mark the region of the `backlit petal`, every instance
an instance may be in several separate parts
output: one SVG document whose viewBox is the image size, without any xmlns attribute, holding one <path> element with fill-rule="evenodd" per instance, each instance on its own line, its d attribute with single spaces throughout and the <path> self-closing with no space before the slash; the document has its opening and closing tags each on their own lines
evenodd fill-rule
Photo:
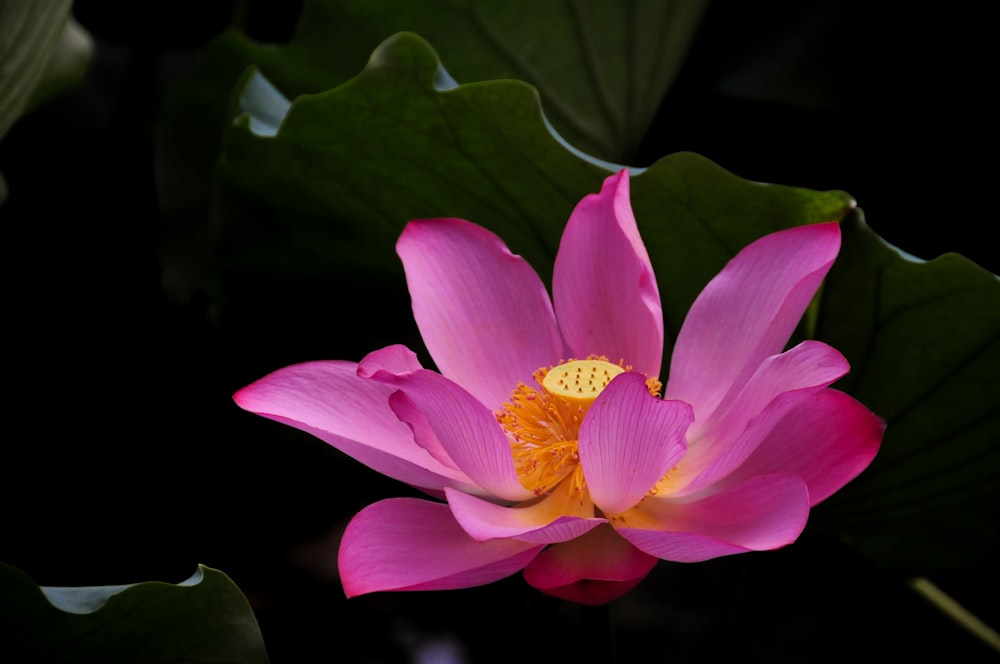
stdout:
<svg viewBox="0 0 1000 664">
<path fill-rule="evenodd" d="M 510 539 L 478 542 L 469 537 L 455 521 L 446 505 L 412 498 L 386 499 L 369 506 L 354 517 L 345 530 L 339 550 L 338 563 L 342 584 L 348 597 L 379 591 L 404 590 L 439 590 L 472 587 L 497 581 L 522 569 L 540 550 L 541 546 Z"/>
<path fill-rule="evenodd" d="M 562 542 L 579 536 L 606 521 L 602 518 L 593 518 L 593 507 L 588 502 L 589 512 L 580 508 L 579 500 L 568 496 L 562 484 L 551 494 L 528 505 L 509 507 L 495 504 L 458 491 L 446 492 L 447 500 L 455 518 L 467 533 L 476 540 L 483 541 L 491 539 L 513 537 L 525 542 L 540 543 Z"/>
<path fill-rule="evenodd" d="M 592 500 L 607 514 L 616 514 L 634 506 L 674 464 L 683 457 L 686 449 L 684 434 L 693 419 L 692 407 L 682 402 L 662 400 L 649 394 L 644 375 L 629 371 L 613 379 L 593 403 L 580 428 L 579 441 L 579 456 Z"/>
<path fill-rule="evenodd" d="M 482 488 L 501 499 L 514 501 L 525 500 L 535 496 L 520 483 L 516 473 L 509 444 L 493 412 L 460 386 L 439 374 L 425 369 L 397 375 L 385 371 L 377 371 L 372 378 L 393 386 L 403 392 L 421 416 L 410 423 L 415 427 L 429 426 L 449 458 L 470 478 Z M 401 410 L 398 414 L 405 417 L 410 408 Z"/>
<path fill-rule="evenodd" d="M 274 372 L 238 391 L 233 398 L 241 408 L 310 433 L 380 473 L 420 488 L 439 492 L 446 485 L 474 491 L 473 483 L 464 473 L 442 464 L 414 442 L 410 429 L 396 418 L 388 404 L 389 396 L 396 388 L 357 377 L 357 364 L 337 361 L 320 361 L 289 366 Z"/>
<path fill-rule="evenodd" d="M 491 409 L 496 409 L 507 400 L 519 381 L 530 383 L 533 371 L 559 360 L 565 351 L 546 288 L 539 276 L 523 258 L 514 255 L 496 235 L 477 225 L 458 219 L 435 219 L 410 222 L 397 242 L 397 251 L 404 265 L 415 319 L 427 348 L 441 373 L 458 383 Z"/>
<path fill-rule="evenodd" d="M 775 549 L 794 542 L 805 526 L 809 509 L 809 496 L 805 483 L 796 475 L 771 475 L 750 478 L 712 493 L 705 492 L 684 498 L 651 497 L 625 514 L 623 520 L 612 522 L 621 536 L 648 554 L 667 560 L 682 562 L 695 562 L 746 551 Z"/>
<path fill-rule="evenodd" d="M 524 578 L 530 585 L 547 594 L 588 605 L 600 605 L 621 596 L 644 579 L 657 563 L 657 559 L 638 550 L 620 537 L 609 526 L 599 526 L 581 537 L 570 541 L 550 546 L 533 559 L 524 570 Z"/>
<path fill-rule="evenodd" d="M 553 276 L 553 298 L 559 324 L 574 356 L 604 355 L 612 362 L 624 361 L 635 369 L 652 377 L 659 375 L 664 341 L 662 310 L 658 289 L 647 252 L 639 235 L 629 198 L 629 182 L 627 170 L 606 178 L 600 193 L 586 196 L 575 208 L 565 228 L 555 262 Z"/>
<path fill-rule="evenodd" d="M 836 222 L 791 228 L 767 235 L 741 250 L 704 289 L 693 304 L 681 328 L 673 352 L 664 398 L 678 399 L 691 403 L 700 422 L 709 417 L 720 404 L 735 396 L 765 358 L 781 352 L 839 251 L 841 230 Z"/>
<path fill-rule="evenodd" d="M 886 424 L 855 399 L 837 390 L 824 389 L 800 401 L 772 428 L 765 439 L 735 473 L 733 477 L 745 477 L 774 472 L 788 472 L 798 474 L 808 486 L 811 504 L 815 505 L 841 488 L 869 465 L 879 449 Z"/>
</svg>

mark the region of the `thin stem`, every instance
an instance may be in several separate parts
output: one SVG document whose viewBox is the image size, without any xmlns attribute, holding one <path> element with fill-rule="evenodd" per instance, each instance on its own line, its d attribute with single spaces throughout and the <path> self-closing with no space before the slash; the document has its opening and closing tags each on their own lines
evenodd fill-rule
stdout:
<svg viewBox="0 0 1000 664">
<path fill-rule="evenodd" d="M 917 592 L 973 635 L 992 648 L 1000 653 L 1000 634 L 969 611 L 925 577 L 918 577 L 911 580 L 909 585 Z"/>
</svg>

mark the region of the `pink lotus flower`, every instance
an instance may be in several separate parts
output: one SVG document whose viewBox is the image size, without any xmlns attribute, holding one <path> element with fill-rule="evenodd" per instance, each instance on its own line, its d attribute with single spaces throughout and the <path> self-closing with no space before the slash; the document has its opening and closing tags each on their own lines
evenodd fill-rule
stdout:
<svg viewBox="0 0 1000 664">
<path fill-rule="evenodd" d="M 439 373 L 422 367 L 412 351 L 396 345 L 372 352 L 360 362 L 314 361 L 281 369 L 240 390 L 234 398 L 242 408 L 307 431 L 368 466 L 437 499 L 395 498 L 374 503 L 355 516 L 343 534 L 338 563 L 347 596 L 377 591 L 451 589 L 490 583 L 522 570 L 528 583 L 546 593 L 587 604 L 606 603 L 638 584 L 660 560 L 688 562 L 788 545 L 802 533 L 810 510 L 861 472 L 878 452 L 884 423 L 850 396 L 828 387 L 849 370 L 843 355 L 821 342 L 808 341 L 783 349 L 840 249 L 838 223 L 802 226 L 767 235 L 738 253 L 694 302 L 678 336 L 661 398 L 660 373 L 664 335 L 659 290 L 630 206 L 627 171 L 608 176 L 600 193 L 584 197 L 570 216 L 555 260 L 551 300 L 539 275 L 490 231 L 459 218 L 409 222 L 397 242 L 419 330 Z"/>
</svg>

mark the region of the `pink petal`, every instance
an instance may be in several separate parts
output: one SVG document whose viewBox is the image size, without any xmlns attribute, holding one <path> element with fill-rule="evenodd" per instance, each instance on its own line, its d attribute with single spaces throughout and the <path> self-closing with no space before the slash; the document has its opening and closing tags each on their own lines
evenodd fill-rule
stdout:
<svg viewBox="0 0 1000 664">
<path fill-rule="evenodd" d="M 395 388 L 358 377 L 356 364 L 336 361 L 319 361 L 289 366 L 274 372 L 243 388 L 234 395 L 235 402 L 243 409 L 308 432 L 378 472 L 422 489 L 440 491 L 445 486 L 454 486 L 469 490 L 476 488 L 465 474 L 442 464 L 414 442 L 411 431 L 389 408 L 388 399 Z"/>
<path fill-rule="evenodd" d="M 412 498 L 397 498 L 380 501 L 367 507 L 354 517 L 345 530 L 340 547 L 338 563 L 342 583 L 347 597 L 380 591 L 405 590 L 440 590 L 471 587 L 491 583 L 511 575 L 524 567 L 542 547 L 510 539 L 478 542 L 469 537 L 455 521 L 446 505 Z"/>
<path fill-rule="evenodd" d="M 725 403 L 739 390 L 767 357 L 781 352 L 839 251 L 841 230 L 836 222 L 791 228 L 767 235 L 741 250 L 704 289 L 693 304 L 681 328 L 674 349 L 664 397 L 691 403 L 700 422 L 709 417 L 720 403 Z"/>
<path fill-rule="evenodd" d="M 579 432 L 579 456 L 592 500 L 605 514 L 617 514 L 635 505 L 684 455 L 686 450 L 685 433 L 694 416 L 690 406 L 684 402 L 662 400 L 649 394 L 643 374 L 628 372 L 613 379 L 595 401 L 584 419 Z"/>
<path fill-rule="evenodd" d="M 533 371 L 558 361 L 564 356 L 564 347 L 545 286 L 530 265 L 519 256 L 515 256 L 497 236 L 480 226 L 458 219 L 435 219 L 410 222 L 397 242 L 397 252 L 403 261 L 415 318 L 426 346 L 441 373 L 458 383 L 491 409 L 496 409 L 508 399 L 519 382 L 530 383 Z"/>
<path fill-rule="evenodd" d="M 792 475 L 771 475 L 750 478 L 711 493 L 707 491 L 687 498 L 651 497 L 626 514 L 624 519 L 612 522 L 621 535 L 642 551 L 662 559 L 680 562 L 695 562 L 746 551 L 775 549 L 793 542 L 805 526 L 809 509 L 808 489 L 799 477 Z"/>
<path fill-rule="evenodd" d="M 444 465 L 455 470 L 460 470 L 443 445 L 425 416 L 406 394 L 401 391 L 396 391 L 389 396 L 389 406 L 400 421 L 406 423 L 412 431 L 414 442 L 422 448 L 428 451 L 431 456 Z"/>
<path fill-rule="evenodd" d="M 839 352 L 823 343 L 815 341 L 805 341 L 790 350 L 766 359 L 737 395 L 717 409 L 714 416 L 696 433 L 689 431 L 690 452 L 681 465 L 678 482 L 686 475 L 700 474 L 685 490 L 690 491 L 710 485 L 729 473 L 746 459 L 790 408 L 813 393 L 826 387 L 845 374 L 849 368 L 847 362 Z"/>
<path fill-rule="evenodd" d="M 549 546 L 530 562 L 524 570 L 524 578 L 530 585 L 547 594 L 588 605 L 600 605 L 619 597 L 642 581 L 657 563 L 657 559 L 638 550 L 620 537 L 610 527 L 599 527 L 578 538 L 567 542 Z"/>
<path fill-rule="evenodd" d="M 499 538 L 516 538 L 522 541 L 534 543 L 549 543 L 560 542 L 575 538 L 601 524 L 606 523 L 606 519 L 593 517 L 593 507 L 588 502 L 589 514 L 582 510 L 578 499 L 570 497 L 558 488 L 554 492 L 538 501 L 522 506 L 508 507 L 496 504 L 456 491 L 445 493 L 454 517 L 466 532 L 475 540 L 482 541 Z"/>
<path fill-rule="evenodd" d="M 774 472 L 794 473 L 800 476 L 808 486 L 811 504 L 814 505 L 827 498 L 854 478 L 869 465 L 879 449 L 885 428 L 884 422 L 852 397 L 832 389 L 826 389 L 813 394 L 798 402 L 770 431 L 766 438 L 736 472 L 733 477 L 739 478 Z"/>
<path fill-rule="evenodd" d="M 458 467 L 443 447 L 424 416 L 408 397 L 399 390 L 389 396 L 389 406 L 400 421 L 406 423 L 411 429 L 415 443 L 430 453 L 434 458 L 447 467 L 458 471 Z M 357 374 L 362 377 L 379 379 L 377 377 L 408 373 L 422 368 L 415 353 L 403 345 L 392 345 L 372 352 L 363 358 L 359 364 Z"/>
<path fill-rule="evenodd" d="M 404 345 L 396 344 L 373 351 L 364 357 L 358 365 L 358 375 L 365 378 L 369 378 L 379 371 L 386 371 L 393 374 L 399 374 L 406 373 L 423 368 L 416 354 Z"/>
<path fill-rule="evenodd" d="M 518 501 L 533 498 L 534 494 L 523 486 L 517 476 L 509 443 L 494 414 L 472 395 L 457 384 L 435 372 L 423 369 L 398 375 L 386 371 L 375 372 L 372 378 L 402 390 L 413 406 L 399 410 L 399 415 L 404 416 L 413 411 L 419 411 L 420 417 L 409 422 L 414 428 L 429 427 L 443 450 L 456 466 L 483 489 L 504 500 Z"/>
<path fill-rule="evenodd" d="M 663 346 L 663 321 L 660 297 L 648 254 L 640 238 L 630 203 L 628 171 L 624 170 L 606 179 L 600 193 L 588 195 L 576 206 L 565 228 L 554 265 L 553 280 L 554 303 L 560 327 L 575 357 L 582 358 L 592 354 L 605 356 L 612 362 L 623 361 L 651 378 L 660 374 Z"/>
</svg>

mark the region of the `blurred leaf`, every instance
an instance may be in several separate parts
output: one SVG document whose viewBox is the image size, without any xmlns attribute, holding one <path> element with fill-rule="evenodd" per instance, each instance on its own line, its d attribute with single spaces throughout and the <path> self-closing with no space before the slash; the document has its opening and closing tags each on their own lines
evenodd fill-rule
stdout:
<svg viewBox="0 0 1000 664">
<path fill-rule="evenodd" d="M 27 3 L 14 0 L 0 0 L 0 60 L 4 65 L 0 70 L 0 138 L 4 135 L 17 118 L 26 110 L 39 83 L 48 68 L 59 42 L 59 37 L 68 21 L 72 0 L 55 0 Z"/>
<path fill-rule="evenodd" d="M 65 23 L 56 43 L 46 69 L 33 92 L 28 104 L 29 108 L 34 108 L 60 93 L 81 83 L 85 77 L 91 60 L 94 46 L 92 36 L 70 15 Z"/>
<path fill-rule="evenodd" d="M 98 662 L 103 664 L 218 663 L 266 664 L 268 659 L 258 625 L 244 596 L 226 575 L 209 567 L 201 566 L 191 578 L 179 584 L 152 582 L 115 586 L 68 588 L 39 587 L 18 568 L 0 563 L 0 648 L 5 662 L 61 664 L 80 664 Z"/>
<path fill-rule="evenodd" d="M 888 422 L 884 446 L 870 468 L 822 508 L 823 521 L 846 532 L 874 555 L 915 571 L 993 561 L 1000 557 L 1000 381 L 1000 279 L 959 255 L 950 253 L 928 262 L 906 259 L 868 228 L 859 214 L 845 224 L 844 250 L 827 280 L 817 335 L 843 352 L 851 363 L 853 371 L 837 386 L 852 394 Z"/>
<path fill-rule="evenodd" d="M 17 119 L 36 105 L 65 88 L 76 84 L 82 79 L 89 61 L 92 48 L 89 35 L 70 18 L 71 0 L 44 0 L 36 2 L 22 2 L 18 0 L 0 0 L 0 64 L 0 130 L 0 140 L 4 136 Z M 0 205 L 7 198 L 7 186 L 0 175 Z"/>
</svg>

